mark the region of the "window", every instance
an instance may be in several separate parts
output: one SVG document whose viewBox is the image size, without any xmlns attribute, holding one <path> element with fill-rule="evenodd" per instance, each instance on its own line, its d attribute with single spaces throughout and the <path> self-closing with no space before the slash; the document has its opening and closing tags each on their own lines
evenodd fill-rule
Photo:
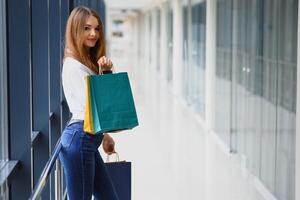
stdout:
<svg viewBox="0 0 300 200">
<path fill-rule="evenodd" d="M 237 1 L 229 0 L 217 0 L 217 46 L 216 55 L 216 108 L 215 131 L 231 149 L 243 156 L 246 160 L 246 166 L 250 172 L 259 178 L 266 188 L 280 200 L 293 200 L 295 192 L 295 137 L 297 65 L 297 48 L 298 0 L 241 0 Z"/>
<path fill-rule="evenodd" d="M 0 170 L 4 163 L 7 159 L 7 142 L 6 138 L 7 132 L 6 128 L 7 122 L 6 118 L 7 114 L 6 107 L 7 109 L 6 97 L 7 99 L 6 90 L 7 85 L 6 82 L 6 37 L 5 32 L 6 34 L 5 13 L 5 1 L 1 1 L 0 6 L 0 37 L 0 94 L 0 146 Z"/>
<path fill-rule="evenodd" d="M 156 47 L 157 50 L 156 51 L 157 62 L 156 65 L 157 71 L 160 71 L 160 47 L 161 49 L 160 44 L 161 40 L 160 35 L 160 30 L 161 22 L 160 24 L 161 16 L 160 9 L 156 8 L 155 10 L 156 18 L 157 16 L 157 21 L 156 25 L 157 27 L 156 31 L 157 30 L 156 34 L 157 38 Z"/>
<path fill-rule="evenodd" d="M 173 9 L 172 4 L 173 3 L 169 2 L 167 4 L 167 13 L 166 17 L 167 25 L 167 50 L 167 77 L 166 77 L 169 82 L 172 82 L 173 77 L 172 72 L 173 74 Z"/>
<path fill-rule="evenodd" d="M 5 6 L 6 1 L 1 1 L 0 4 L 0 172 L 6 161 L 7 161 L 8 157 L 7 148 L 8 150 L 7 135 L 7 104 L 6 100 L 7 96 L 6 67 L 6 22 L 5 15 L 6 15 L 5 11 L 6 5 Z M 4 183 L 4 184 L 0 186 L 0 199 L 8 199 L 8 188 L 7 183 Z"/>
</svg>

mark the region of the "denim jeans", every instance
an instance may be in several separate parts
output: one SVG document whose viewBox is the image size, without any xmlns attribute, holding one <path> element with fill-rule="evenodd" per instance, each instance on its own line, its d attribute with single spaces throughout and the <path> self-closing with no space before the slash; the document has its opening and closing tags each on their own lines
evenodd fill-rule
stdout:
<svg viewBox="0 0 300 200">
<path fill-rule="evenodd" d="M 98 150 L 103 138 L 103 134 L 95 135 L 91 135 L 83 132 L 83 122 L 77 122 L 67 126 L 63 132 L 61 139 L 62 147 L 59 157 L 64 169 L 67 187 L 67 192 L 69 200 L 90 200 L 93 194 L 95 200 L 119 200 L 110 177 Z"/>
</svg>

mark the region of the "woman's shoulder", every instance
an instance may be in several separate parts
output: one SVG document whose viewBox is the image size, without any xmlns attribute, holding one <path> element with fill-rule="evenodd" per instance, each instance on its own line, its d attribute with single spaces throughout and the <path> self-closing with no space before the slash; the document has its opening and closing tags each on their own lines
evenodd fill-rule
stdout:
<svg viewBox="0 0 300 200">
<path fill-rule="evenodd" d="M 76 59 L 72 57 L 66 57 L 63 62 L 63 71 L 80 71 L 85 72 L 89 74 L 94 74 L 89 68 Z"/>
</svg>

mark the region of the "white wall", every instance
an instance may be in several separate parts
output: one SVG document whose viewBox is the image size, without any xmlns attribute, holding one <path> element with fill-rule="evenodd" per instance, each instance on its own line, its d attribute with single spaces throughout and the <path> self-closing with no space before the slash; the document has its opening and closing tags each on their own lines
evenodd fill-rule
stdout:
<svg viewBox="0 0 300 200">
<path fill-rule="evenodd" d="M 155 53 L 157 50 L 156 46 L 157 40 L 156 42 L 157 38 L 156 33 L 157 32 L 156 27 L 156 16 L 155 11 L 154 9 L 150 11 L 151 25 L 151 33 L 150 37 L 151 53 L 150 51 L 151 55 L 151 61 L 150 65 L 151 65 L 150 67 L 154 69 L 155 69 L 156 65 L 156 53 Z"/>
<path fill-rule="evenodd" d="M 166 70 L 167 60 L 167 38 L 166 34 L 167 30 L 166 14 L 167 7 L 165 3 L 161 4 L 160 5 L 161 18 L 160 16 L 161 23 L 160 30 L 161 39 L 160 58 L 161 68 L 160 66 L 161 72 L 161 74 L 160 72 L 162 78 L 165 78 L 166 76 L 167 68 Z"/>
<path fill-rule="evenodd" d="M 182 73 L 183 62 L 182 61 L 182 52 L 183 44 L 182 39 L 183 41 L 182 18 L 182 13 L 181 0 L 173 0 L 173 51 L 173 67 L 172 71 L 173 75 L 173 88 L 174 94 L 180 96 L 182 93 L 183 78 Z"/>
<path fill-rule="evenodd" d="M 216 0 L 210 0 L 208 1 L 207 2 L 207 7 L 206 28 L 207 26 L 206 33 L 206 124 L 209 131 L 213 128 L 214 115 L 215 111 L 215 83 L 216 61 L 215 63 L 216 57 Z"/>
</svg>

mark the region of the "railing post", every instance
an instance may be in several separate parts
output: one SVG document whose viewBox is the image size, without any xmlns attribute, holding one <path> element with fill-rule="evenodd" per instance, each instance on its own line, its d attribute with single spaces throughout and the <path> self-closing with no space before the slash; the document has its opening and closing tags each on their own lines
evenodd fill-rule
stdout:
<svg viewBox="0 0 300 200">
<path fill-rule="evenodd" d="M 62 200 L 62 193 L 61 188 L 62 190 L 61 183 L 62 179 L 61 178 L 61 165 L 59 160 L 56 160 L 56 164 L 55 177 L 55 200 Z"/>
</svg>

